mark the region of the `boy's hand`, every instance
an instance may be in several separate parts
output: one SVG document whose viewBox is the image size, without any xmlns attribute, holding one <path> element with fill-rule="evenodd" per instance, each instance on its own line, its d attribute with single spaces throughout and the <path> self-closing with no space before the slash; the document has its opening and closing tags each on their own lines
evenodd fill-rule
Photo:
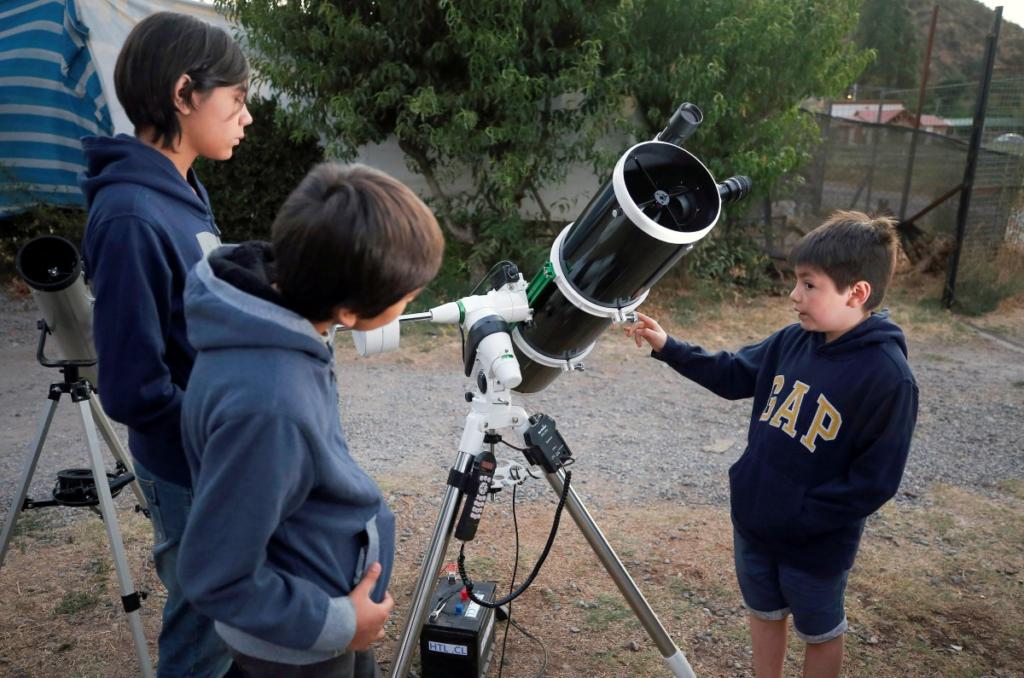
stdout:
<svg viewBox="0 0 1024 678">
<path fill-rule="evenodd" d="M 633 337 L 638 347 L 642 347 L 642 340 L 646 340 L 654 351 L 659 352 L 663 349 L 667 341 L 668 336 L 666 332 L 655 319 L 637 311 L 636 313 L 637 321 L 631 325 L 625 327 L 625 332 L 627 336 Z"/>
<path fill-rule="evenodd" d="M 368 649 L 373 642 L 384 637 L 384 625 L 394 606 L 394 601 L 390 593 L 386 593 L 382 603 L 376 603 L 369 597 L 373 590 L 381 573 L 381 565 L 376 562 L 369 567 L 361 580 L 348 596 L 355 610 L 356 622 L 356 631 L 346 651 L 356 651 Z"/>
</svg>

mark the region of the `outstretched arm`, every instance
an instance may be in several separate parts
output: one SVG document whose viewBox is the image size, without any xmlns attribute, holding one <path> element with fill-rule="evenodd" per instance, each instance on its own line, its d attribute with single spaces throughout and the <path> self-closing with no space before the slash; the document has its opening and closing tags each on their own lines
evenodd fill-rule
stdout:
<svg viewBox="0 0 1024 678">
<path fill-rule="evenodd" d="M 626 335 L 634 339 L 639 348 L 645 340 L 651 347 L 653 357 L 666 363 L 678 372 L 722 397 L 732 400 L 753 397 L 759 369 L 772 337 L 756 345 L 745 347 L 734 353 L 724 351 L 711 354 L 698 346 L 682 342 L 668 335 L 658 322 L 649 316 L 637 312 L 638 321 L 625 329 Z"/>
</svg>

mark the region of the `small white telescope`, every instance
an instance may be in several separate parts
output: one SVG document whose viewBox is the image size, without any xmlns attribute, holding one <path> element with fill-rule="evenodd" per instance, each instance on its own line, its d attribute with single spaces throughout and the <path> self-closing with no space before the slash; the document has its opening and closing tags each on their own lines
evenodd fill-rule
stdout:
<svg viewBox="0 0 1024 678">
<path fill-rule="evenodd" d="M 98 389 L 95 351 L 92 331 L 93 299 L 85 284 L 81 258 L 77 249 L 71 242 L 59 236 L 43 235 L 29 241 L 18 250 L 15 263 L 17 272 L 30 288 L 34 300 L 43 316 L 44 330 L 54 336 L 64 360 L 92 362 L 91 366 L 80 367 L 79 373 Z"/>
</svg>

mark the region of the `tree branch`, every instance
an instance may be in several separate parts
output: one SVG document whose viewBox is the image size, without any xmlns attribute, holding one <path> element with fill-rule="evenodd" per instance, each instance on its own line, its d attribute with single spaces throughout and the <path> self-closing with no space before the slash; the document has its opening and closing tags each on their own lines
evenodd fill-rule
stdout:
<svg viewBox="0 0 1024 678">
<path fill-rule="evenodd" d="M 529 190 L 537 205 L 540 209 L 545 221 L 549 223 L 552 221 L 550 213 L 540 196 L 536 187 L 535 182 L 530 182 Z"/>
<path fill-rule="evenodd" d="M 417 167 L 426 180 L 440 208 L 440 221 L 448 232 L 458 241 L 473 245 L 476 241 L 476 235 L 470 226 L 459 227 L 453 220 L 451 203 L 438 182 L 429 159 L 423 149 L 409 142 L 398 139 L 399 148 L 414 161 Z"/>
</svg>

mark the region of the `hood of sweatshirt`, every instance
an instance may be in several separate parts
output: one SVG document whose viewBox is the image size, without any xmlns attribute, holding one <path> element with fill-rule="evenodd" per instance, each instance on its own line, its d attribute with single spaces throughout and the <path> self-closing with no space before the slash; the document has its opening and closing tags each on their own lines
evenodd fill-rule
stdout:
<svg viewBox="0 0 1024 678">
<path fill-rule="evenodd" d="M 264 242 L 249 242 L 219 248 L 199 263 L 188 281 L 185 293 L 185 310 L 188 321 L 188 340 L 198 350 L 241 348 L 280 348 L 300 351 L 329 365 L 334 360 L 329 346 L 330 338 L 319 335 L 309 320 L 287 308 L 284 299 L 273 286 L 276 276 L 271 244 Z"/>
<path fill-rule="evenodd" d="M 882 310 L 871 315 L 859 324 L 832 342 L 825 343 L 824 334 L 816 333 L 820 343 L 816 350 L 819 354 L 825 356 L 841 356 L 874 344 L 883 344 L 891 342 L 897 346 L 905 358 L 908 354 L 906 340 L 902 330 L 890 320 L 888 310 Z"/>
<path fill-rule="evenodd" d="M 88 136 L 81 139 L 87 167 L 80 184 L 90 209 L 99 191 L 109 186 L 123 184 L 146 187 L 180 203 L 181 208 L 194 212 L 198 218 L 207 219 L 210 212 L 208 196 L 205 189 L 197 179 L 192 168 L 188 172 L 188 179 L 183 178 L 169 158 L 131 135 L 120 134 L 114 137 Z"/>
</svg>

